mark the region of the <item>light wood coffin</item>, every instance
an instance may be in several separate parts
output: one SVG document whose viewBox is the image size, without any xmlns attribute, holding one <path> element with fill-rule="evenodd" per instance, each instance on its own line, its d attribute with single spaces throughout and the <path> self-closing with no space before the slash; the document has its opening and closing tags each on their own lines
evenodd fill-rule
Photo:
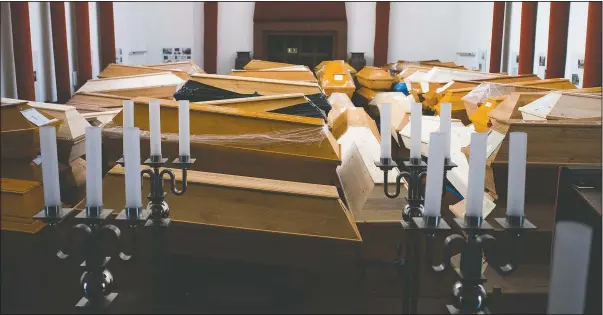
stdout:
<svg viewBox="0 0 603 315">
<path fill-rule="evenodd" d="M 275 95 L 252 97 L 212 101 L 198 102 L 190 103 L 197 105 L 208 105 L 224 107 L 248 111 L 269 112 L 300 104 L 308 102 L 308 100 L 303 93 L 293 93 L 289 94 Z"/>
<path fill-rule="evenodd" d="M 29 102 L 29 105 L 38 110 L 61 120 L 61 123 L 57 132 L 57 146 L 59 162 L 67 164 L 85 154 L 85 129 L 90 125 L 86 119 L 72 106 L 46 103 L 33 102 Z"/>
<path fill-rule="evenodd" d="M 179 86 L 183 85 L 186 81 L 171 73 L 165 71 L 164 73 L 146 74 L 109 78 L 90 80 L 79 89 L 76 93 L 100 93 L 128 97 L 133 97 L 142 96 L 158 98 L 171 99 Z"/>
<path fill-rule="evenodd" d="M 183 71 L 189 74 L 198 73 L 204 73 L 206 72 L 193 61 L 183 61 L 179 62 L 174 62 L 155 64 L 147 64 L 143 66 L 153 68 L 164 70 L 168 70 Z"/>
<path fill-rule="evenodd" d="M 332 132 L 336 139 L 340 139 L 351 127 L 365 127 L 369 129 L 376 139 L 380 139 L 380 134 L 376 124 L 374 120 L 367 114 L 363 108 L 353 107 L 355 108 L 349 108 L 336 118 L 333 124 Z"/>
<path fill-rule="evenodd" d="M 231 91 L 242 94 L 250 94 L 257 93 L 261 95 L 270 95 L 296 93 L 302 93 L 305 95 L 310 95 L 322 93 L 320 86 L 316 83 L 305 82 L 285 80 L 280 80 L 231 76 L 222 75 L 200 74 L 191 75 L 191 80 L 222 89 Z"/>
<path fill-rule="evenodd" d="M 367 66 L 362 69 L 356 74 L 356 78 L 361 86 L 376 90 L 386 90 L 390 88 L 394 82 L 394 78 L 389 74 L 389 72 L 381 68 L 375 67 Z"/>
<path fill-rule="evenodd" d="M 330 265 L 334 268 L 341 268 L 341 262 L 355 259 L 356 247 L 362 240 L 349 211 L 341 201 L 335 187 L 201 172 L 189 172 L 187 192 L 182 196 L 168 195 L 167 200 L 170 207 L 171 229 L 167 235 L 166 250 L 171 254 L 179 254 L 245 261 L 273 265 L 291 265 L 306 269 L 323 268 Z M 122 210 L 125 201 L 123 168 L 116 166 L 103 180 L 104 200 L 105 208 L 115 209 L 114 214 Z M 143 184 L 143 197 L 149 192 L 149 180 L 145 177 Z M 173 170 L 176 175 L 177 185 L 181 185 L 181 171 Z M 83 200 L 76 208 L 82 210 L 86 204 Z"/>
<path fill-rule="evenodd" d="M 175 75 L 184 80 L 186 80 L 189 78 L 189 74 L 183 71 L 162 69 L 155 68 L 142 66 L 138 66 L 117 64 L 111 63 L 99 74 L 99 78 L 108 78 L 128 76 L 145 74 L 166 73 L 171 73 Z"/>
<path fill-rule="evenodd" d="M 0 107 L 1 155 L 2 159 L 19 159 L 30 160 L 36 156 L 39 152 L 39 123 L 55 126 L 58 130 L 61 121 L 30 106 L 27 101 L 24 101 L 12 99 L 2 98 Z M 30 121 L 23 113 L 32 113 L 42 118 L 39 122 L 38 120 Z"/>
<path fill-rule="evenodd" d="M 332 128 L 334 122 L 338 116 L 345 112 L 349 108 L 355 108 L 355 106 L 350 99 L 347 94 L 343 93 L 334 93 L 329 96 L 328 100 L 331 106 L 331 110 L 327 117 L 327 121 L 328 125 Z"/>
<path fill-rule="evenodd" d="M 193 164 L 192 169 L 197 170 L 238 175 L 323 184 L 333 184 L 336 178 L 335 167 L 340 164 L 338 144 L 321 119 L 269 113 L 255 112 L 217 106 L 192 104 L 190 108 L 191 155 L 203 161 Z M 163 152 L 166 157 L 176 157 L 178 153 L 178 107 L 175 101 L 161 100 L 161 129 L 163 136 Z M 116 160 L 122 154 L 121 127 L 123 114 L 118 114 L 113 121 L 118 128 L 107 127 L 104 132 L 111 158 Z M 148 116 L 148 98 L 135 98 L 135 126 L 145 130 L 149 129 Z M 141 153 L 143 157 L 149 155 L 148 132 L 141 136 Z"/>
<path fill-rule="evenodd" d="M 522 112 L 523 120 L 565 120 L 569 119 L 590 120 L 601 120 L 601 109 L 602 111 L 601 95 L 577 94 L 565 94 L 553 92 L 517 109 Z"/>
<path fill-rule="evenodd" d="M 291 64 L 283 63 L 267 61 L 261 60 L 253 59 L 242 68 L 245 70 L 257 70 L 266 69 L 277 68 L 295 66 L 297 65 Z"/>
<path fill-rule="evenodd" d="M 2 212 L 1 210 L 0 229 L 5 230 L 29 233 L 37 233 L 44 225 L 42 222 L 33 220 L 32 216 L 41 210 L 44 206 L 43 188 L 40 182 L 36 181 L 23 180 L 10 178 L 0 178 L 0 190 L 1 196 L 0 201 Z"/>
<path fill-rule="evenodd" d="M 312 72 L 308 70 L 280 70 L 276 69 L 274 70 L 234 70 L 228 75 L 235 76 L 248 77 L 281 80 L 297 81 L 308 82 L 317 82 L 316 78 Z"/>
<path fill-rule="evenodd" d="M 97 112 L 104 111 L 111 111 L 123 108 L 123 101 L 131 99 L 131 97 L 113 95 L 102 93 L 95 93 L 79 92 L 72 96 L 73 97 L 65 104 L 73 106 L 81 113 Z"/>
</svg>

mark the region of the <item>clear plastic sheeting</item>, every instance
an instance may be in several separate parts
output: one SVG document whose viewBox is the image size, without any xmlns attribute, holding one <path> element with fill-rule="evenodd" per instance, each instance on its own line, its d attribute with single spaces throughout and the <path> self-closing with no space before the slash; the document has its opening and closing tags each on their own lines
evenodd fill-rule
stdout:
<svg viewBox="0 0 603 315">
<path fill-rule="evenodd" d="M 333 126 L 335 119 L 344 112 L 348 108 L 355 108 L 354 104 L 352 103 L 350 99 L 345 93 L 340 93 L 336 92 L 332 93 L 328 100 L 331 105 L 331 110 L 327 117 L 327 122 L 329 126 Z"/>
<path fill-rule="evenodd" d="M 252 134 L 254 133 L 236 135 L 226 134 L 214 134 L 192 135 L 190 137 L 191 143 L 199 143 L 221 145 L 232 145 L 237 146 L 244 145 L 245 147 L 287 144 L 292 144 L 313 145 L 322 143 L 327 136 L 329 126 L 325 125 L 322 128 L 318 127 L 312 127 L 292 129 Z M 112 127 L 103 129 L 104 135 L 110 138 L 123 138 L 123 128 Z M 179 137 L 177 133 L 161 133 L 162 141 L 177 142 Z M 140 135 L 141 139 L 146 139 L 150 138 L 150 132 L 141 130 Z"/>
<path fill-rule="evenodd" d="M 488 98 L 493 97 L 499 96 L 508 95 L 516 91 L 516 87 L 511 85 L 496 83 L 483 83 L 478 86 L 472 90 L 462 98 L 463 101 L 472 103 L 477 104 L 485 102 Z"/>
</svg>

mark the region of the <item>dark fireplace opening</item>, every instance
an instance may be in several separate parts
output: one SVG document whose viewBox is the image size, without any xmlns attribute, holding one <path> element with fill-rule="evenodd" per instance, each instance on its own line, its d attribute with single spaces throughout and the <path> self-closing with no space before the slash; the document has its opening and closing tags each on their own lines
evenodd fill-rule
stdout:
<svg viewBox="0 0 603 315">
<path fill-rule="evenodd" d="M 266 49 L 268 61 L 282 62 L 287 63 L 305 65 L 312 69 L 321 62 L 325 60 L 332 60 L 334 55 L 334 35 L 318 35 L 306 34 L 302 35 L 285 34 L 267 35 Z"/>
</svg>

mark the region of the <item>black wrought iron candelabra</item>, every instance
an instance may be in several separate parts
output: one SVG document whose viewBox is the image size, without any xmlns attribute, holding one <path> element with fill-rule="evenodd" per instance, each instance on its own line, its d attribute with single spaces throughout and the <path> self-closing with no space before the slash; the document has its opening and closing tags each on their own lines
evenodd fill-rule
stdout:
<svg viewBox="0 0 603 315">
<path fill-rule="evenodd" d="M 439 217 L 432 217 L 414 218 L 417 229 L 425 234 L 427 247 L 427 261 L 434 272 L 442 272 L 452 266 L 452 255 L 456 252 L 460 252 L 460 269 L 455 269 L 460 279 L 453 286 L 453 293 L 454 303 L 446 307 L 451 314 L 484 314 L 489 313 L 487 306 L 487 297 L 486 290 L 483 285 L 486 280 L 482 272 L 482 268 L 484 259 L 497 273 L 504 275 L 511 273 L 518 268 L 515 258 L 519 246 L 522 233 L 537 228 L 523 216 L 508 216 L 504 218 L 496 218 L 495 220 L 505 231 L 505 237 L 498 240 L 489 233 L 495 229 L 480 216 L 466 216 L 462 219 L 454 219 L 455 223 L 459 226 L 461 233 L 449 235 L 444 241 L 444 256 L 442 264 L 434 265 L 431 257 L 436 231 L 449 228 L 448 224 Z"/>
<path fill-rule="evenodd" d="M 114 277 L 107 267 L 111 254 L 106 253 L 103 244 L 103 238 L 108 230 L 118 241 L 123 234 L 117 226 L 108 222 L 114 210 L 101 207 L 86 207 L 84 211 L 77 214 L 74 219 L 81 222 L 74 225 L 72 231 L 84 232 L 86 241 L 83 252 L 84 260 L 80 265 L 85 269 L 80 279 L 84 296 L 76 303 L 76 308 L 86 308 L 95 311 L 106 309 L 119 294 L 114 291 Z M 180 191 L 176 187 L 175 174 L 169 169 L 160 170 L 168 160 L 160 157 L 151 157 L 143 163 L 153 168 L 141 170 L 141 181 L 145 174 L 149 175 L 151 183 L 148 208 L 125 208 L 116 216 L 115 220 L 125 221 L 128 227 L 133 229 L 130 253 L 119 250 L 119 258 L 125 261 L 130 260 L 136 247 L 136 229 L 141 226 L 154 227 L 167 227 L 170 221 L 169 216 L 169 206 L 165 200 L 166 194 L 163 187 L 163 178 L 166 173 L 170 180 L 172 194 L 179 196 L 186 192 L 187 184 L 187 169 L 196 159 L 181 156 L 174 161 L 182 170 L 182 187 Z M 53 230 L 58 247 L 57 258 L 66 259 L 73 255 L 60 248 L 59 226 L 63 220 L 73 213 L 74 209 L 55 206 L 45 208 L 34 216 L 33 219 L 42 221 L 49 225 Z M 153 239 L 153 246 L 162 247 L 163 239 L 160 234 L 162 229 L 154 229 L 158 233 L 151 233 L 155 236 L 161 236 Z M 156 252 L 155 258 L 160 255 L 161 251 L 159 248 Z M 116 162 L 124 166 L 123 158 Z"/>
<path fill-rule="evenodd" d="M 74 225 L 72 231 L 84 232 L 85 238 L 85 247 L 83 253 L 83 261 L 80 266 L 85 269 L 79 280 L 83 290 L 83 296 L 76 305 L 77 308 L 86 308 L 97 310 L 108 307 L 119 293 L 113 292 L 113 275 L 106 266 L 111 258 L 111 254 L 106 253 L 102 243 L 104 230 L 108 232 L 119 240 L 121 235 L 121 230 L 116 226 L 107 222 L 113 211 L 112 209 L 103 209 L 103 207 L 86 207 L 86 209 L 77 214 L 74 219 L 80 222 Z M 45 208 L 34 216 L 33 219 L 42 221 L 48 224 L 54 231 L 57 243 L 60 243 L 58 228 L 62 221 L 75 211 L 71 208 L 63 208 L 59 206 Z M 128 219 L 140 222 L 146 220 L 143 212 L 129 213 Z M 68 259 L 72 253 L 65 253 L 62 249 L 58 249 L 57 256 L 61 259 Z M 125 260 L 131 259 L 131 255 L 120 252 L 119 256 Z"/>
<path fill-rule="evenodd" d="M 394 168 L 398 167 L 397 163 L 391 159 L 382 159 L 374 164 L 384 172 L 384 194 L 389 198 L 396 198 L 400 195 L 401 187 L 401 179 L 405 178 L 408 185 L 407 203 L 402 213 L 402 224 L 404 228 L 410 231 L 418 229 L 415 218 L 423 218 L 424 197 L 421 190 L 421 184 L 427 173 L 427 164 L 419 158 L 412 158 L 403 161 L 404 171 L 400 170 L 395 182 L 396 187 L 396 191 L 393 195 L 388 192 L 388 172 Z M 399 264 L 404 275 L 403 306 L 403 313 L 408 314 L 416 313 L 419 276 L 419 267 L 416 263 L 419 251 L 419 245 L 415 237 L 408 237 L 406 240 L 404 258 L 398 257 Z M 457 165 L 447 158 L 444 167 L 445 171 L 444 176 Z M 399 244 L 398 253 L 399 257 L 401 253 L 401 246 Z"/>
</svg>

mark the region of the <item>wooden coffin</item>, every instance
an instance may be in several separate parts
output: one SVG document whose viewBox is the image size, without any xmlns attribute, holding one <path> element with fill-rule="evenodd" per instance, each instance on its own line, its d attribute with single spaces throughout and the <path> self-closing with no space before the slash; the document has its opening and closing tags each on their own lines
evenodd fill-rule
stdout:
<svg viewBox="0 0 603 315">
<path fill-rule="evenodd" d="M 378 93 L 382 91 L 378 91 L 367 88 L 363 86 L 361 86 L 356 92 L 360 97 L 364 99 L 364 103 L 365 102 L 368 104 L 377 94 Z"/>
<path fill-rule="evenodd" d="M 601 121 L 601 95 L 577 94 L 565 94 L 553 92 L 519 108 L 518 109 L 522 114 L 524 120 L 565 120 L 572 119 Z"/>
<path fill-rule="evenodd" d="M 356 88 L 354 81 L 345 65 L 345 62 L 340 60 L 336 61 L 331 61 L 325 62 L 323 66 L 319 68 L 316 72 L 318 80 L 326 95 L 329 96 L 334 92 L 345 93 L 351 98 Z"/>
<path fill-rule="evenodd" d="M 329 96 L 328 100 L 332 108 L 327 117 L 327 122 L 329 127 L 333 128 L 333 124 L 335 120 L 340 115 L 349 108 L 355 108 L 355 106 L 350 99 L 347 94 L 343 93 L 334 93 Z"/>
<path fill-rule="evenodd" d="M 300 70 L 281 70 L 276 69 L 272 70 L 234 70 L 228 75 L 234 76 L 247 77 L 260 78 L 280 80 L 299 81 L 306 82 L 317 82 L 316 78 L 312 72 L 308 70 L 298 71 Z"/>
<path fill-rule="evenodd" d="M 380 120 L 380 106 L 385 103 L 391 104 L 392 112 L 391 118 L 392 136 L 399 145 L 398 131 L 404 126 L 404 121 L 408 119 L 407 114 L 410 113 L 410 98 L 413 96 L 407 96 L 400 92 L 380 92 L 373 98 L 366 108 L 368 115 L 376 121 Z"/>
<path fill-rule="evenodd" d="M 191 80 L 220 88 L 225 90 L 234 91 L 241 94 L 250 94 L 257 93 L 261 95 L 270 95 L 294 93 L 302 93 L 306 95 L 321 93 L 320 86 L 316 83 L 282 80 L 228 76 L 222 75 L 200 74 L 191 75 Z"/>
<path fill-rule="evenodd" d="M 343 65 L 347 71 L 351 74 L 356 74 L 357 72 L 357 70 L 355 69 L 350 65 L 346 62 L 342 60 L 325 60 L 327 61 L 323 61 L 317 65 L 314 69 L 315 72 L 318 72 L 322 68 L 332 63 L 343 63 Z"/>
<path fill-rule="evenodd" d="M 142 66 L 138 66 L 117 64 L 110 64 L 99 74 L 99 78 L 108 78 L 128 76 L 146 74 L 164 73 L 169 72 L 177 76 L 183 80 L 187 80 L 189 78 L 189 74 L 183 71 L 162 69 L 155 68 Z"/>
<path fill-rule="evenodd" d="M 306 269 L 311 268 L 321 268 L 342 261 L 337 258 L 349 261 L 354 259 L 357 245 L 362 239 L 354 224 L 352 215 L 340 199 L 335 187 L 202 172 L 189 171 L 187 175 L 188 185 L 186 194 L 179 197 L 168 195 L 167 200 L 170 207 L 171 229 L 167 235 L 166 250 L 171 254 L 178 254 L 244 261 L 273 265 L 282 264 L 291 265 Z M 116 165 L 103 180 L 104 208 L 115 209 L 114 213 L 121 211 L 125 202 L 124 169 Z M 143 183 L 143 196 L 149 193 L 149 181 L 146 176 Z M 173 168 L 179 188 L 181 184 L 181 171 Z M 75 209 L 83 209 L 86 204 L 83 200 Z M 169 186 L 167 180 L 164 185 Z"/>
<path fill-rule="evenodd" d="M 394 78 L 389 74 L 389 72 L 381 68 L 376 67 L 366 66 L 356 74 L 356 78 L 361 86 L 376 90 L 389 90 L 394 82 Z"/>
<path fill-rule="evenodd" d="M 0 126 L 1 144 L 1 159 L 19 159 L 30 160 L 36 156 L 39 152 L 39 127 L 43 125 L 50 125 L 55 126 L 58 130 L 61 121 L 30 106 L 27 101 L 24 101 L 12 99 L 2 98 L 1 102 L 0 113 L 1 122 Z"/>
<path fill-rule="evenodd" d="M 128 97 L 133 97 L 142 96 L 158 98 L 171 99 L 179 86 L 184 84 L 186 81 L 171 73 L 165 72 L 164 73 L 146 74 L 90 80 L 79 89 L 76 93 L 100 93 Z"/>
<path fill-rule="evenodd" d="M 0 229 L 28 233 L 37 233 L 44 225 L 42 222 L 33 220 L 31 217 L 44 208 L 43 185 L 38 181 L 25 180 L 10 178 L 0 178 L 0 192 L 1 196 L 0 201 L 2 212 L 1 210 Z"/>
<path fill-rule="evenodd" d="M 333 123 L 332 132 L 336 139 L 340 139 L 347 131 L 350 128 L 354 126 L 360 126 L 368 128 L 376 138 L 380 137 L 379 131 L 375 122 L 365 111 L 363 108 L 355 108 L 349 108 L 336 118 Z"/>
<path fill-rule="evenodd" d="M 178 62 L 174 62 L 155 64 L 147 64 L 143 66 L 153 68 L 164 70 L 168 70 L 183 71 L 189 74 L 198 73 L 204 73 L 206 72 L 193 61 L 182 61 Z"/>
<path fill-rule="evenodd" d="M 191 105 L 190 119 L 191 133 L 191 156 L 203 157 L 203 163 L 196 163 L 192 166 L 194 170 L 304 182 L 324 184 L 333 184 L 336 166 L 340 164 L 339 149 L 335 139 L 321 119 L 269 113 L 255 112 L 209 105 Z M 163 144 L 164 156 L 176 157 L 178 153 L 178 113 L 177 102 L 161 100 L 161 129 L 164 139 Z M 108 126 L 104 131 L 107 145 L 112 144 L 107 149 L 111 161 L 118 159 L 122 153 L 121 128 Z M 148 103 L 151 99 L 143 98 L 135 98 L 135 126 L 148 131 Z M 148 132 L 141 137 L 141 153 L 144 157 L 149 155 Z M 115 126 L 121 126 L 123 118 L 121 113 L 114 118 Z"/>
<path fill-rule="evenodd" d="M 85 155 L 85 129 L 90 125 L 86 119 L 72 106 L 46 103 L 32 102 L 28 104 L 42 112 L 61 120 L 57 134 L 57 146 L 59 162 L 67 164 L 75 159 Z"/>
<path fill-rule="evenodd" d="M 187 193 L 179 197 L 167 197 L 170 208 L 170 218 L 175 221 L 180 221 L 203 225 L 261 231 L 269 233 L 288 234 L 307 237 L 332 238 L 355 242 L 361 241 L 361 237 L 356 230 L 349 212 L 339 198 L 336 187 L 312 184 L 282 181 L 193 171 L 187 173 Z M 124 169 L 118 165 L 109 171 L 103 182 L 104 207 L 120 212 L 125 202 L 125 182 Z M 143 196 L 148 195 L 150 185 L 148 176 L 146 176 L 143 185 Z M 172 169 L 176 176 L 177 186 L 181 186 L 182 172 L 178 169 Z M 169 181 L 166 177 L 164 185 L 169 188 Z"/>
<path fill-rule="evenodd" d="M 195 102 L 261 96 L 278 95 L 296 93 L 302 93 L 327 114 L 330 110 L 330 106 L 327 99 L 318 83 L 295 81 L 279 80 L 221 75 L 197 74 L 199 75 L 192 75 L 190 80 L 174 95 L 177 100 L 186 99 Z"/>
<path fill-rule="evenodd" d="M 208 105 L 224 107 L 238 109 L 247 111 L 268 112 L 274 112 L 279 113 L 279 111 L 285 111 L 286 108 L 306 103 L 309 101 L 302 93 L 291 93 L 293 94 L 288 94 L 264 96 L 230 99 L 213 101 L 197 102 L 190 103 L 197 105 Z"/>
<path fill-rule="evenodd" d="M 277 68 L 295 66 L 297 65 L 291 64 L 283 63 L 267 61 L 262 60 L 252 59 L 248 64 L 243 67 L 244 70 L 257 70 L 266 69 Z"/>
<path fill-rule="evenodd" d="M 93 93 L 79 92 L 72 96 L 73 97 L 65 104 L 73 106 L 81 113 L 97 112 L 104 111 L 111 111 L 123 108 L 123 101 L 131 99 L 131 97 L 113 95 L 102 93 Z"/>
</svg>

